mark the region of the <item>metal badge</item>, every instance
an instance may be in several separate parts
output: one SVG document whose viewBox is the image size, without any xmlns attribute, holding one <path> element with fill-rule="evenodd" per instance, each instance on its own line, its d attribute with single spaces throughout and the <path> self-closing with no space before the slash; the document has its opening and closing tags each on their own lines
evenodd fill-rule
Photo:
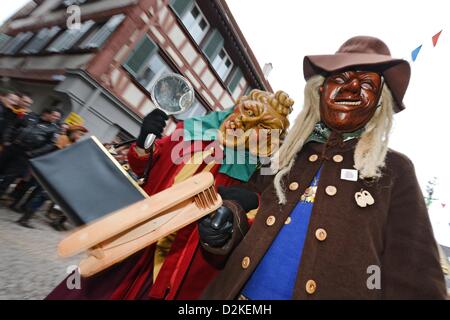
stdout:
<svg viewBox="0 0 450 320">
<path fill-rule="evenodd" d="M 341 169 L 341 179 L 344 180 L 353 181 L 357 181 L 358 179 L 358 170 L 352 169 Z"/>
</svg>

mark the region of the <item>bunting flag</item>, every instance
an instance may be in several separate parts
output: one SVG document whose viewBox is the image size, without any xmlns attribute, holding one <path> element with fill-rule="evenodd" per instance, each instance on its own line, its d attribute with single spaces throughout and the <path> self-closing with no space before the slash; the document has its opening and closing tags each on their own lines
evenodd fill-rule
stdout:
<svg viewBox="0 0 450 320">
<path fill-rule="evenodd" d="M 442 32 L 442 30 L 440 31 L 432 37 L 433 47 L 435 47 Z"/>
<path fill-rule="evenodd" d="M 416 60 L 419 53 L 422 47 L 422 45 L 421 45 L 415 49 L 411 52 L 412 61 L 414 62 Z"/>
<path fill-rule="evenodd" d="M 413 62 L 415 62 L 422 47 L 422 44 L 415 49 L 411 52 L 411 57 Z M 441 30 L 433 36 L 432 37 L 432 41 L 433 47 L 436 47 L 438 41 L 443 30 Z"/>
</svg>

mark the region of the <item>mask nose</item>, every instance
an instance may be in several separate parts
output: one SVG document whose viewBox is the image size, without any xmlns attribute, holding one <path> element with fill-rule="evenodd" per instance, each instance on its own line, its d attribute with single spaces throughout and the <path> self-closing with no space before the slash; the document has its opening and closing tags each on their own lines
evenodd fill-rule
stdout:
<svg viewBox="0 0 450 320">
<path fill-rule="evenodd" d="M 349 82 L 342 87 L 342 92 L 349 92 L 355 94 L 359 94 L 360 92 L 360 82 L 358 79 L 354 79 Z"/>
</svg>

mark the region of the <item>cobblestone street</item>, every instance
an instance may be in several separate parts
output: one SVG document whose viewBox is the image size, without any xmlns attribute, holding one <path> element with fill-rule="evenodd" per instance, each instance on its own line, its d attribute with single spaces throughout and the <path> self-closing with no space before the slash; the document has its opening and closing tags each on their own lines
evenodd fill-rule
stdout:
<svg viewBox="0 0 450 320">
<path fill-rule="evenodd" d="M 72 257 L 68 259 L 64 259 L 58 258 L 56 250 L 58 242 L 68 233 L 56 231 L 46 224 L 43 217 L 38 216 L 32 219 L 31 223 L 36 229 L 29 229 L 18 225 L 14 222 L 21 216 L 19 214 L 1 207 L 0 210 L 0 299 L 44 299 L 50 291 L 66 277 L 66 270 L 68 266 L 78 263 L 80 257 Z"/>
</svg>

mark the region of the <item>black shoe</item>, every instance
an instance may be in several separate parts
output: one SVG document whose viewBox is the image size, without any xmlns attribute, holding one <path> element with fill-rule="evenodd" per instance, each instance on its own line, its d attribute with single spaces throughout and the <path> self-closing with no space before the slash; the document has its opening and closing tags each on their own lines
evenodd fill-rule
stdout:
<svg viewBox="0 0 450 320">
<path fill-rule="evenodd" d="M 16 223 L 22 226 L 27 228 L 34 229 L 34 227 L 29 224 L 28 223 L 28 222 L 22 220 L 18 220 Z"/>
<path fill-rule="evenodd" d="M 63 225 L 65 224 L 58 222 L 52 222 L 50 223 L 49 223 L 52 228 L 57 231 L 65 231 L 69 230 Z"/>
<path fill-rule="evenodd" d="M 14 205 L 15 206 L 9 206 L 9 209 L 17 213 L 21 214 L 25 213 L 24 209 L 20 207 L 18 207 Z"/>
</svg>

